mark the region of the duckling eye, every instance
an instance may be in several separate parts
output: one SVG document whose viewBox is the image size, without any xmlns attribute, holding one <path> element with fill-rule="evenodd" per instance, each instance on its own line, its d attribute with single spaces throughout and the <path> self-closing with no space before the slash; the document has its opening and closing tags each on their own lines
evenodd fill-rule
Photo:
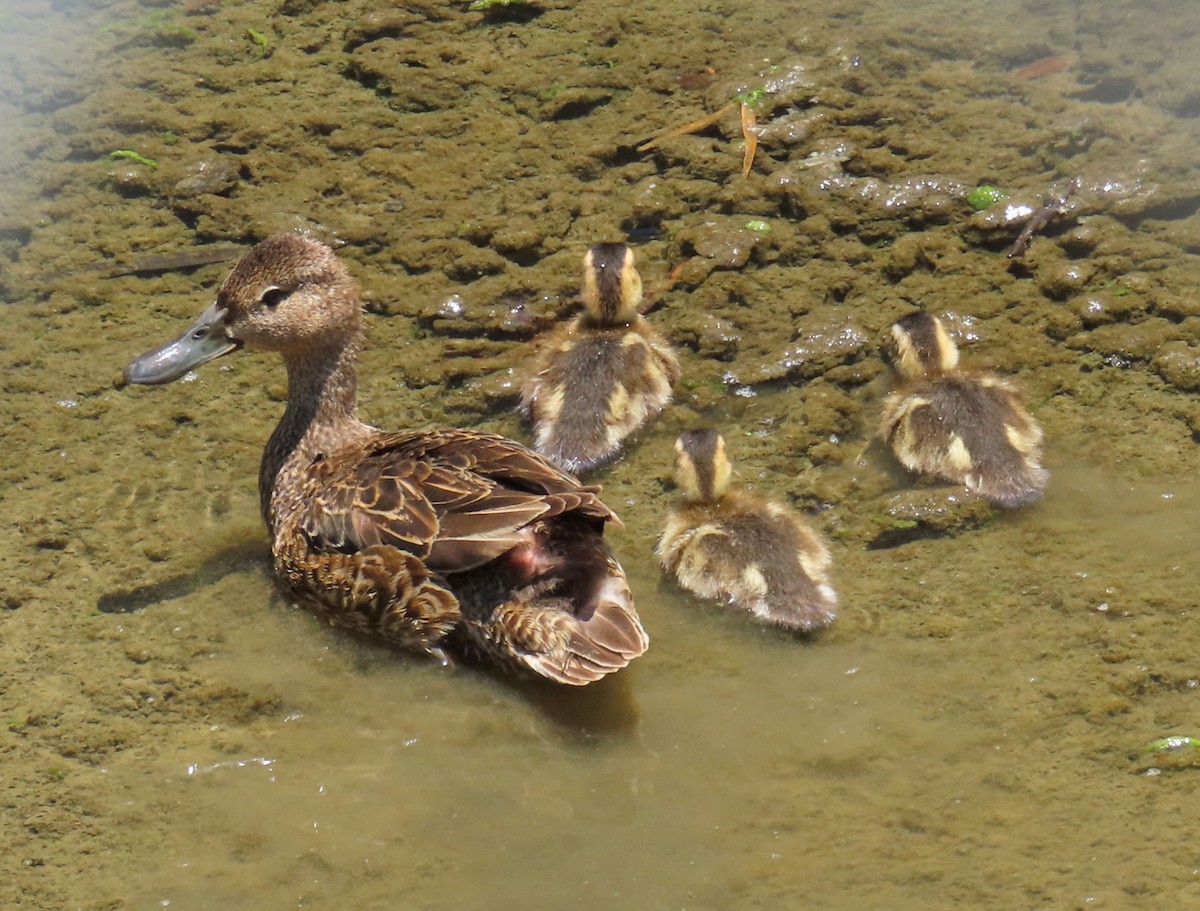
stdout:
<svg viewBox="0 0 1200 911">
<path fill-rule="evenodd" d="M 266 289 L 260 296 L 260 303 L 270 308 L 274 308 L 288 297 L 290 292 L 282 288 L 273 286 Z"/>
</svg>

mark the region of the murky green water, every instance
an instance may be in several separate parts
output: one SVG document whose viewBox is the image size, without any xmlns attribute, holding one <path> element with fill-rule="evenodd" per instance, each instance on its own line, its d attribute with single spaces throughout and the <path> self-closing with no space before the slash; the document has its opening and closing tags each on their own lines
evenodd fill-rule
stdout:
<svg viewBox="0 0 1200 911">
<path fill-rule="evenodd" d="M 1187 753 L 1155 758 L 1138 750 L 1166 734 L 1198 735 L 1194 547 L 1200 347 L 1195 39 L 1200 17 L 1190 4 L 871 4 L 540 3 L 483 17 L 460 3 L 28 3 L 0 8 L 0 333 L 4 579 L 0 583 L 1 905 L 34 908 L 984 908 L 1189 907 L 1200 895 L 1195 769 Z M 234 357 L 166 390 L 120 388 L 119 367 L 201 311 L 227 266 L 145 260 L 297 227 L 336 241 L 366 289 L 370 312 L 361 390 L 366 418 L 382 426 L 480 425 L 520 436 L 513 389 L 534 334 L 571 310 L 584 246 L 634 232 L 657 326 L 680 347 L 685 379 L 676 406 L 600 479 L 627 526 L 613 535 L 654 643 L 630 670 L 584 692 L 561 692 L 464 668 L 448 673 L 327 629 L 273 594 L 254 486 L 260 449 L 282 407 L 283 369 L 264 358 Z M 919 491 L 926 518 L 907 541 L 893 498 L 908 485 L 870 441 L 888 379 L 880 353 L 890 321 L 919 304 L 949 316 L 968 363 L 1017 374 L 1046 429 L 1051 491 L 1040 505 L 1002 516 Z M 829 632 L 806 643 L 689 599 L 659 575 L 651 549 L 672 493 L 666 486 L 674 434 L 703 421 L 725 430 L 742 482 L 812 512 L 831 539 L 843 612 Z M 804 74 L 760 120 L 776 128 L 744 180 L 737 117 L 639 154 L 639 142 L 712 111 L 779 72 Z M 1021 226 L 994 224 L 962 202 L 966 187 L 993 183 L 1033 209 L 1078 177 L 1072 208 L 1014 264 L 1005 255 Z"/>
</svg>

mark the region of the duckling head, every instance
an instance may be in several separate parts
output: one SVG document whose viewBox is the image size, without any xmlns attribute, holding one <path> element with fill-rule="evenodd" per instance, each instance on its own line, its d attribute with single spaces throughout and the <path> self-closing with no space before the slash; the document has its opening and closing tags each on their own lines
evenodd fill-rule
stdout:
<svg viewBox="0 0 1200 911">
<path fill-rule="evenodd" d="M 588 320 L 596 325 L 605 326 L 632 322 L 637 317 L 642 295 L 642 281 L 636 268 L 633 251 L 623 243 L 602 243 L 591 246 L 585 255 L 582 295 Z"/>
<path fill-rule="evenodd" d="M 218 291 L 216 299 L 187 331 L 176 339 L 137 358 L 125 368 L 124 375 L 128 383 L 159 384 L 174 381 L 200 365 L 241 348 L 281 352 L 288 360 L 356 343 L 361 335 L 361 302 L 356 284 L 328 246 L 293 233 L 273 235 L 258 244 L 238 262 Z"/>
<path fill-rule="evenodd" d="M 692 502 L 713 502 L 719 500 L 728 488 L 731 475 L 731 465 L 726 454 L 724 438 L 711 428 L 683 432 L 677 439 L 675 445 L 676 458 L 675 481 L 683 492 L 685 500 Z"/>
<path fill-rule="evenodd" d="M 896 350 L 895 365 L 901 375 L 911 379 L 951 372 L 958 366 L 958 350 L 939 319 L 926 311 L 917 311 L 904 316 L 892 326 L 891 332 Z"/>
</svg>

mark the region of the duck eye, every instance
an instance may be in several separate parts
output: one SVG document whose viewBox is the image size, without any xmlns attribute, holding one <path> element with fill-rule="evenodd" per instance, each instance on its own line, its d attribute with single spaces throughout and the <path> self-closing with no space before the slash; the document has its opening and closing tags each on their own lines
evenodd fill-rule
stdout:
<svg viewBox="0 0 1200 911">
<path fill-rule="evenodd" d="M 274 308 L 288 297 L 290 292 L 284 289 L 273 286 L 266 289 L 260 296 L 260 302 L 270 308 Z"/>
</svg>

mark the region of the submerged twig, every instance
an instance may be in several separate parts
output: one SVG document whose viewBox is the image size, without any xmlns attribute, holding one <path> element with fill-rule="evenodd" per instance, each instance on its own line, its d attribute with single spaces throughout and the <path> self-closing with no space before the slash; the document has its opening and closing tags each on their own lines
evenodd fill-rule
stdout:
<svg viewBox="0 0 1200 911">
<path fill-rule="evenodd" d="M 95 277 L 106 279 L 129 275 L 148 275 L 190 269 L 205 265 L 231 260 L 245 252 L 247 248 L 241 245 L 223 244 L 210 244 L 180 250 L 172 253 L 143 255 L 124 262 L 101 262 L 59 269 L 38 278 L 41 283 L 47 283 L 68 277 L 99 274 Z"/>
<path fill-rule="evenodd" d="M 742 170 L 742 176 L 747 178 L 752 167 L 758 144 L 757 134 L 755 130 L 757 119 L 755 113 L 749 104 L 742 102 L 740 110 L 741 126 L 745 147 Z"/>
<path fill-rule="evenodd" d="M 666 279 L 660 283 L 646 290 L 644 297 L 646 304 L 638 311 L 644 315 L 658 308 L 662 304 L 657 299 L 659 295 L 671 290 L 680 278 L 693 257 L 688 257 L 673 265 Z"/>
<path fill-rule="evenodd" d="M 223 245 L 211 244 L 171 253 L 143 255 L 125 263 L 112 265 L 106 277 L 152 274 L 191 269 L 201 266 L 230 260 L 245 252 L 246 246 L 227 244 Z"/>
<path fill-rule="evenodd" d="M 1063 194 L 1054 202 L 1044 201 L 1043 207 L 1035 212 L 1030 218 L 1008 254 L 1009 259 L 1022 259 L 1034 236 L 1042 230 L 1056 217 L 1065 213 L 1069 200 L 1080 187 L 1080 178 L 1073 178 L 1068 184 Z"/>
<path fill-rule="evenodd" d="M 715 124 L 726 114 L 734 108 L 735 104 L 731 103 L 710 114 L 681 126 L 672 129 L 657 136 L 637 147 L 637 151 L 642 152 L 652 149 L 658 146 L 662 140 L 673 138 L 697 132 Z"/>
</svg>

